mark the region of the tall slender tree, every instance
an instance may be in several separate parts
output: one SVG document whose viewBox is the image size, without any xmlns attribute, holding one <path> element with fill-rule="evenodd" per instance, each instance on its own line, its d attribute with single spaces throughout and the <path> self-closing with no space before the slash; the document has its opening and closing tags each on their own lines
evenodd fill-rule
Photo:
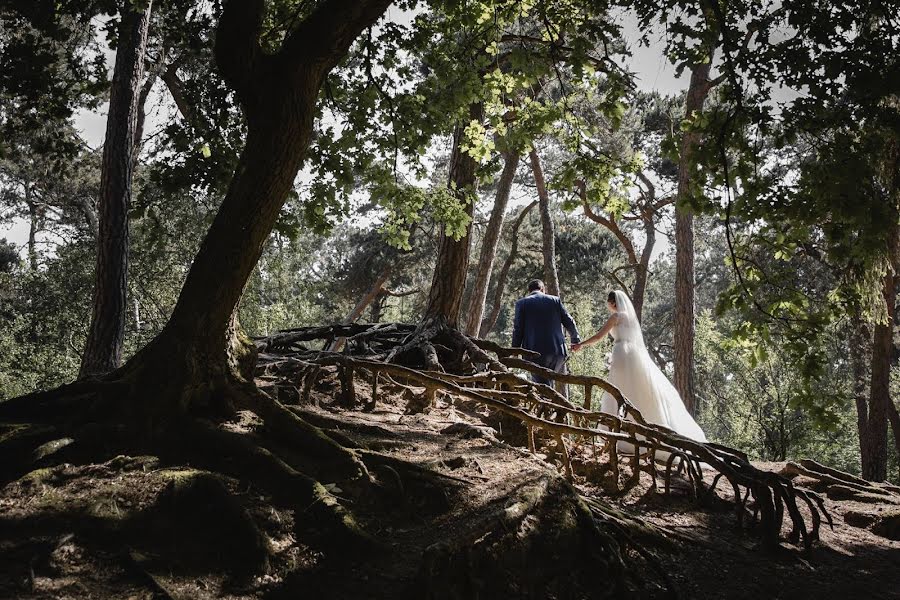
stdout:
<svg viewBox="0 0 900 600">
<path fill-rule="evenodd" d="M 694 413 L 696 409 L 696 399 L 694 379 L 695 302 L 694 241 L 694 219 L 693 197 L 701 184 L 698 178 L 694 156 L 702 137 L 698 132 L 689 128 L 682 136 L 679 147 L 678 180 L 675 207 L 675 252 L 676 274 L 675 279 L 674 350 L 674 384 L 689 412 Z M 708 34 L 705 39 L 706 43 L 698 61 L 691 65 L 691 75 L 685 103 L 685 118 L 691 120 L 701 114 L 710 90 L 714 84 L 710 77 L 718 36 L 712 15 L 705 11 Z"/>
<path fill-rule="evenodd" d="M 543 268 L 546 291 L 551 295 L 560 296 L 559 280 L 557 272 L 555 246 L 555 224 L 552 216 L 549 193 L 547 188 L 541 163 L 537 150 L 533 148 L 529 155 L 530 162 L 539 200 L 539 208 L 541 219 Z"/>
<path fill-rule="evenodd" d="M 480 334 L 490 280 L 513 182 L 520 159 L 518 152 L 505 152 L 503 156 L 504 166 L 498 181 L 494 204 L 491 213 L 482 241 L 480 254 L 470 299 L 470 304 L 465 329 L 466 335 L 475 336 Z"/>
<path fill-rule="evenodd" d="M 119 366 L 122 356 L 126 315 L 126 282 L 128 266 L 128 212 L 131 200 L 132 183 L 138 132 L 142 127 L 140 116 L 145 98 L 141 93 L 152 0 L 142 3 L 126 4 L 121 16 L 116 57 L 111 90 L 101 174 L 101 192 L 99 204 L 99 233 L 97 244 L 93 309 L 88 336 L 82 358 L 80 373 L 82 377 L 108 372 Z"/>
</svg>

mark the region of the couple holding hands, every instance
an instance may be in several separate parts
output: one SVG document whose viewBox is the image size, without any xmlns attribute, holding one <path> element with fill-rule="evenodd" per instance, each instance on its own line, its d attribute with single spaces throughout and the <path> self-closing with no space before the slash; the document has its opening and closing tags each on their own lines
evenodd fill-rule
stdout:
<svg viewBox="0 0 900 600">
<path fill-rule="evenodd" d="M 541 354 L 534 362 L 538 365 L 559 373 L 565 373 L 568 350 L 563 331 L 569 331 L 573 353 L 600 341 L 609 334 L 614 340 L 607 380 L 614 385 L 637 407 L 648 422 L 665 426 L 685 436 L 701 442 L 706 441 L 705 435 L 686 409 L 677 391 L 650 356 L 644 343 L 641 327 L 630 299 L 623 291 L 610 291 L 606 303 L 611 315 L 600 330 L 588 339 L 581 341 L 576 325 L 558 297 L 544 293 L 544 283 L 538 279 L 528 283 L 528 294 L 516 302 L 512 346 L 525 348 Z M 610 414 L 616 414 L 617 403 L 609 394 L 603 394 L 600 411 Z M 534 375 L 531 380 L 552 386 L 550 379 Z"/>
</svg>

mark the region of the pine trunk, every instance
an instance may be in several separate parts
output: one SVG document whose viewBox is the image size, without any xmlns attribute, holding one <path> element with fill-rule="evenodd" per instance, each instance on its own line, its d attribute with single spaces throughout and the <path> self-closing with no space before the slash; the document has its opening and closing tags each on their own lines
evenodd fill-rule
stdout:
<svg viewBox="0 0 900 600">
<path fill-rule="evenodd" d="M 848 334 L 849 354 L 851 360 L 853 397 L 857 411 L 857 426 L 862 472 L 870 469 L 873 462 L 872 458 L 868 453 L 869 448 L 867 442 L 869 416 L 868 411 L 869 386 L 870 380 L 869 370 L 871 363 L 871 332 L 867 324 L 857 317 L 851 321 L 851 330 Z"/>
<path fill-rule="evenodd" d="M 656 233 L 655 224 L 652 219 L 645 219 L 644 223 L 645 239 L 644 246 L 639 261 L 635 266 L 635 281 L 632 294 L 632 302 L 638 319 L 642 321 L 642 314 L 646 291 L 647 280 L 649 272 L 649 262 L 655 245 Z"/>
<path fill-rule="evenodd" d="M 464 236 L 458 240 L 453 239 L 443 227 L 440 236 L 438 255 L 424 314 L 424 321 L 441 320 L 451 327 L 458 328 L 460 312 L 469 262 L 471 225 Z M 466 205 L 467 214 L 471 217 L 474 213 L 474 193 L 477 182 L 476 177 L 477 161 L 463 150 L 465 125 L 458 125 L 454 131 L 448 185 Z M 481 105 L 472 105 L 470 109 L 470 119 L 481 121 L 482 109 Z"/>
<path fill-rule="evenodd" d="M 478 265 L 472 292 L 465 333 L 471 336 L 479 335 L 481 325 L 485 309 L 486 298 L 506 211 L 513 181 L 519 162 L 519 155 L 515 153 L 504 153 L 504 167 L 499 180 L 494 204 L 482 243 Z"/>
<path fill-rule="evenodd" d="M 691 204 L 693 189 L 699 184 L 695 181 L 694 154 L 700 140 L 699 133 L 688 131 L 682 136 L 678 168 L 678 182 L 675 215 L 675 234 L 676 256 L 674 336 L 674 383 L 688 411 L 693 414 L 696 408 L 694 378 L 695 298 L 694 244 L 693 211 Z M 685 108 L 685 117 L 689 118 L 701 112 L 710 89 L 709 77 L 713 53 L 713 48 L 708 61 L 693 67 Z"/>
<path fill-rule="evenodd" d="M 894 222 L 888 235 L 889 253 L 892 259 L 891 268 L 884 278 L 882 292 L 887 313 L 886 323 L 879 323 L 874 327 L 871 360 L 870 394 L 865 435 L 860 438 L 863 478 L 873 481 L 884 481 L 887 476 L 887 449 L 888 421 L 893 403 L 890 392 L 890 379 L 894 356 L 894 347 L 893 338 L 896 319 L 897 275 L 893 272 L 896 264 L 897 247 L 900 240 L 900 225 L 894 213 Z"/>
<path fill-rule="evenodd" d="M 556 296 L 560 296 L 560 292 L 555 255 L 555 227 L 550 208 L 550 198 L 546 186 L 543 172 L 539 157 L 535 149 L 531 149 L 530 160 L 538 195 L 542 227 L 542 246 L 544 281 L 547 293 Z"/>
<path fill-rule="evenodd" d="M 25 201 L 29 210 L 29 230 L 27 246 L 27 251 L 30 271 L 35 272 L 38 270 L 38 258 L 36 237 L 40 226 L 40 219 L 37 205 L 31 201 L 31 186 L 25 185 Z"/>
<path fill-rule="evenodd" d="M 99 226 L 92 316 L 80 370 L 81 377 L 100 374 L 113 370 L 121 363 L 126 315 L 126 286 L 129 236 L 127 215 L 131 197 L 134 162 L 135 133 L 138 127 L 140 92 L 152 1 L 148 1 L 141 12 L 123 11 L 119 34 L 119 42 L 110 94 L 110 101 L 102 163 L 99 211 Z"/>
<path fill-rule="evenodd" d="M 479 333 L 479 337 L 483 338 L 487 336 L 495 325 L 499 315 L 506 286 L 509 272 L 518 254 L 518 233 L 522 223 L 528 214 L 538 202 L 533 202 L 523 208 L 513 224 L 510 235 L 511 239 L 510 252 L 506 259 L 496 280 L 494 293 L 494 297 L 491 310 L 482 323 Z"/>
</svg>

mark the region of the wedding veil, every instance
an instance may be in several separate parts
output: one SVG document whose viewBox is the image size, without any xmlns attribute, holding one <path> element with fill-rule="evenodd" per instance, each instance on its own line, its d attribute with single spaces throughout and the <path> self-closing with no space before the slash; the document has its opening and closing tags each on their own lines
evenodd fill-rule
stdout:
<svg viewBox="0 0 900 600">
<path fill-rule="evenodd" d="M 644 341 L 639 322 L 633 305 L 627 294 L 620 290 L 613 291 L 615 298 L 617 312 L 621 314 L 617 328 L 618 332 L 621 338 L 644 347 Z"/>
</svg>

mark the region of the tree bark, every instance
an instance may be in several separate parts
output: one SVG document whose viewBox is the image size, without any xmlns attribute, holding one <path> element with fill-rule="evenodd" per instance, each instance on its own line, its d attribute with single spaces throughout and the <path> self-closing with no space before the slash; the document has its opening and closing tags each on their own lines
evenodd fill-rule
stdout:
<svg viewBox="0 0 900 600">
<path fill-rule="evenodd" d="M 141 96 L 140 91 L 152 1 L 149 0 L 141 12 L 123 11 L 119 34 L 119 42 L 110 94 L 109 110 L 103 155 L 98 239 L 92 316 L 80 370 L 81 377 L 105 373 L 120 365 L 123 347 L 126 312 L 126 283 L 128 259 L 128 209 L 130 202 L 135 153 L 135 136 L 138 126 Z"/>
<path fill-rule="evenodd" d="M 172 407 L 158 400 L 175 403 L 176 414 L 191 410 L 216 410 L 229 404 L 228 389 L 246 380 L 241 367 L 241 358 L 250 351 L 248 343 L 234 343 L 232 315 L 247 280 L 257 262 L 296 177 L 310 143 L 319 90 L 328 72 L 345 56 L 356 37 L 383 14 L 391 0 L 325 0 L 295 29 L 276 54 L 265 54 L 258 42 L 266 4 L 263 0 L 227 0 L 216 34 L 215 60 L 227 84 L 234 89 L 247 118 L 247 138 L 228 190 L 191 266 L 173 312 L 163 331 L 120 370 L 120 376 L 136 387 L 151 384 L 157 404 L 141 407 L 152 414 L 170 415 Z M 160 370 L 166 371 L 165 382 L 160 382 Z"/>
<path fill-rule="evenodd" d="M 556 296 L 560 296 L 560 292 L 555 255 L 555 227 L 550 208 L 550 199 L 546 186 L 542 168 L 536 149 L 532 149 L 530 153 L 530 160 L 539 199 L 539 205 L 542 227 L 542 247 L 544 279 L 547 293 Z"/>
<path fill-rule="evenodd" d="M 485 308 L 487 293 L 495 258 L 513 181 L 520 159 L 518 153 L 504 153 L 504 167 L 499 180 L 494 204 L 482 243 L 478 265 L 474 283 L 465 331 L 467 335 L 474 336 L 479 334 Z"/>
<path fill-rule="evenodd" d="M 675 235 L 676 257 L 674 335 L 674 384 L 689 412 L 693 415 L 696 409 L 694 377 L 695 295 L 693 210 L 691 204 L 693 189 L 697 185 L 694 164 L 694 153 L 701 139 L 697 132 L 687 131 L 681 137 L 675 215 Z M 715 49 L 713 45 L 709 50 L 709 61 L 693 66 L 685 107 L 685 119 L 701 112 L 711 87 L 709 76 Z"/>
<path fill-rule="evenodd" d="M 635 267 L 635 281 L 632 296 L 632 301 L 638 320 L 642 320 L 642 313 L 646 292 L 646 288 L 649 271 L 649 262 L 655 245 L 656 233 L 655 224 L 651 218 L 646 218 L 642 221 L 644 222 L 645 242 L 639 261 Z"/>
<path fill-rule="evenodd" d="M 446 229 L 442 226 L 437 260 L 431 286 L 424 313 L 424 321 L 441 320 L 451 327 L 458 328 L 460 311 L 469 261 L 471 223 L 467 228 L 466 234 L 460 240 L 455 240 L 447 234 Z M 477 183 L 476 174 L 477 162 L 462 149 L 464 139 L 465 123 L 455 127 L 453 138 L 448 185 L 458 198 L 466 203 L 466 209 L 470 218 L 474 213 L 474 194 Z M 483 106 L 475 104 L 469 107 L 469 120 L 482 121 Z"/>
<path fill-rule="evenodd" d="M 488 315 L 482 323 L 479 333 L 479 337 L 483 338 L 492 330 L 498 318 L 507 281 L 510 269 L 518 254 L 518 232 L 522 223 L 530 211 L 538 203 L 535 201 L 524 207 L 515 220 L 511 232 L 511 243 L 509 255 L 507 257 L 496 280 L 493 303 L 491 310 Z"/>
<path fill-rule="evenodd" d="M 867 437 L 868 433 L 868 412 L 869 384 L 870 380 L 869 369 L 871 362 L 870 354 L 871 350 L 871 333 L 866 323 L 859 318 L 854 318 L 851 322 L 851 330 L 848 334 L 849 355 L 851 360 L 853 397 L 857 411 L 857 426 L 862 472 L 871 468 L 872 460 L 868 453 Z"/>
<path fill-rule="evenodd" d="M 894 272 L 900 236 L 900 223 L 897 222 L 898 216 L 893 214 L 893 222 L 888 235 L 889 253 L 892 259 L 890 270 L 884 277 L 882 292 L 887 312 L 887 321 L 875 325 L 873 335 L 870 393 L 865 435 L 860 438 L 863 478 L 873 481 L 884 481 L 887 476 L 887 428 L 893 402 L 890 392 L 890 378 L 894 355 L 893 337 L 896 320 L 897 276 Z"/>
<path fill-rule="evenodd" d="M 900 457 L 900 413 L 893 401 L 888 404 L 888 419 L 891 426 L 895 450 L 898 457 Z M 900 464 L 898 464 L 897 482 L 900 482 Z"/>
<path fill-rule="evenodd" d="M 27 246 L 27 251 L 29 263 L 29 267 L 32 272 L 36 272 L 38 268 L 38 257 L 36 243 L 36 236 L 40 226 L 40 218 L 38 208 L 31 198 L 31 185 L 25 184 L 25 203 L 27 204 L 29 212 L 29 230 Z"/>
</svg>

